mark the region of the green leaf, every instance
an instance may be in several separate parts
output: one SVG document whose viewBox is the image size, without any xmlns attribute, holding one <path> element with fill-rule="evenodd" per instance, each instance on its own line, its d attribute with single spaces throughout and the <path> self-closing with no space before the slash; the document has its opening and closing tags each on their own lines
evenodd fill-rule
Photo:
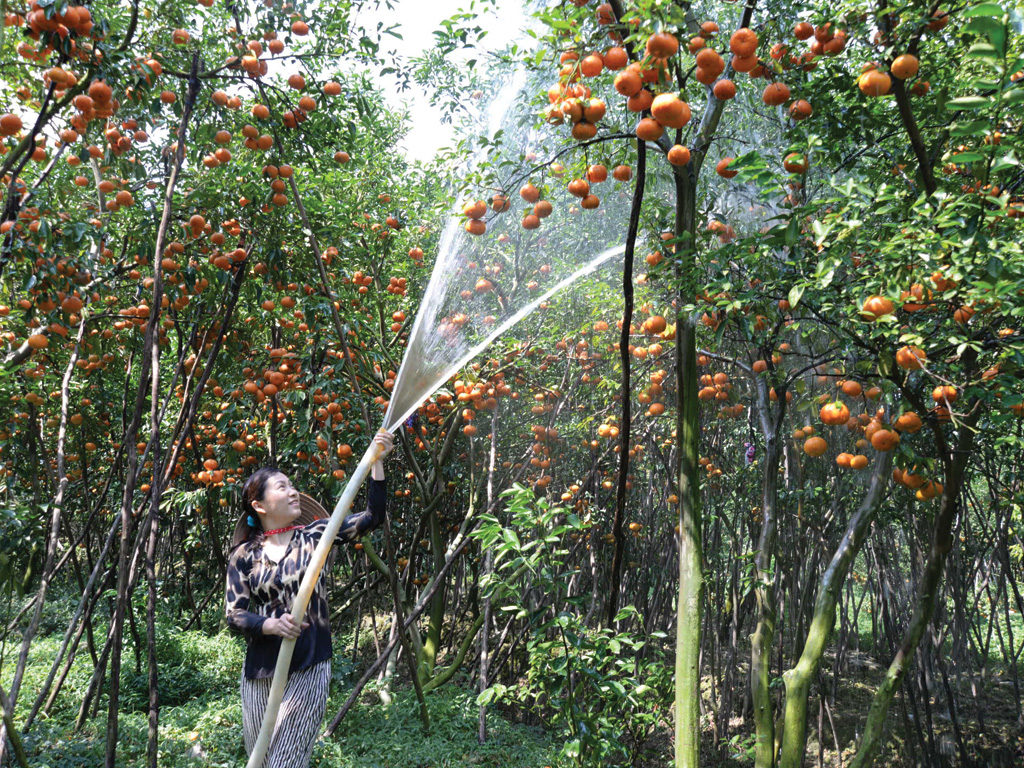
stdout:
<svg viewBox="0 0 1024 768">
<path fill-rule="evenodd" d="M 975 152 L 964 152 L 953 155 L 948 158 L 948 161 L 953 163 L 962 164 L 981 161 L 985 159 L 983 155 Z"/>
<path fill-rule="evenodd" d="M 1002 102 L 1010 104 L 1015 104 L 1024 102 L 1024 88 L 1018 85 L 1003 92 L 1001 98 Z"/>
<path fill-rule="evenodd" d="M 879 374 L 884 378 L 890 377 L 895 369 L 895 358 L 893 353 L 888 347 L 884 347 L 879 357 L 877 367 Z"/>
<path fill-rule="evenodd" d="M 1009 151 L 995 160 L 989 169 L 991 173 L 996 173 L 1010 167 L 1016 167 L 1020 165 L 1020 162 L 1013 151 Z"/>
<path fill-rule="evenodd" d="M 992 256 L 988 261 L 986 268 L 987 273 L 994 279 L 998 279 L 1003 271 L 1003 264 L 1002 260 L 995 256 Z"/>
<path fill-rule="evenodd" d="M 963 31 L 986 36 L 999 57 L 1005 55 L 1006 29 L 1004 24 L 990 17 L 985 16 L 972 19 L 969 23 L 964 26 Z M 979 45 L 976 43 L 972 50 Z M 969 51 L 968 55 L 972 55 Z"/>
<path fill-rule="evenodd" d="M 797 284 L 790 288 L 788 295 L 788 299 L 791 309 L 795 309 L 801 299 L 805 289 L 805 285 L 801 284 Z"/>
<path fill-rule="evenodd" d="M 785 241 L 787 245 L 791 247 L 796 245 L 799 241 L 800 231 L 800 223 L 798 218 L 794 216 L 790 220 L 785 232 Z"/>
<path fill-rule="evenodd" d="M 983 16 L 992 16 L 1001 17 L 1007 12 L 999 5 L 995 3 L 985 2 L 967 9 L 962 14 L 964 18 L 971 18 Z"/>
<path fill-rule="evenodd" d="M 992 97 L 972 96 L 964 96 L 946 102 L 946 109 L 978 109 L 991 106 L 993 102 Z"/>
<path fill-rule="evenodd" d="M 957 121 L 952 124 L 950 132 L 951 137 L 960 137 L 978 135 L 983 135 L 988 132 L 990 125 L 990 121 L 975 121 L 961 122 Z"/>
<path fill-rule="evenodd" d="M 1001 58 L 1001 53 L 990 43 L 980 41 L 973 44 L 965 56 L 971 58 L 982 58 L 997 59 Z"/>
</svg>

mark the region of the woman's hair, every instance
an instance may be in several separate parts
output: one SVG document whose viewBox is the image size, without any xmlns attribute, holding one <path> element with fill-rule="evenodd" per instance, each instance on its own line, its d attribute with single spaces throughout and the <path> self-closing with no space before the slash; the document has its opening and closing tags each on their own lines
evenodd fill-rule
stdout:
<svg viewBox="0 0 1024 768">
<path fill-rule="evenodd" d="M 260 528 L 257 513 L 253 506 L 253 501 L 259 501 L 263 499 L 267 484 L 272 476 L 281 472 L 276 466 L 268 465 L 257 470 L 247 478 L 242 490 L 242 502 L 243 510 L 256 525 L 254 526 L 250 522 L 250 527 Z"/>
</svg>

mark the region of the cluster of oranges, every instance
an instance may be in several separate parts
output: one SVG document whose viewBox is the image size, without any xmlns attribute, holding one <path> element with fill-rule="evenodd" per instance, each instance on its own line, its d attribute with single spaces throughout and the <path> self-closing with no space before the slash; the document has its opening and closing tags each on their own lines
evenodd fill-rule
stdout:
<svg viewBox="0 0 1024 768">
<path fill-rule="evenodd" d="M 919 73 L 920 63 L 915 55 L 908 53 L 896 55 L 886 72 L 880 63 L 873 61 L 866 63 L 857 82 L 860 91 L 869 97 L 878 97 L 888 94 L 892 87 L 894 77 L 901 81 L 905 81 L 915 77 Z M 949 13 L 937 8 L 925 25 L 928 30 L 934 32 L 940 31 L 949 23 Z M 914 95 L 923 96 L 928 92 L 930 87 L 928 81 L 915 82 L 909 92 Z M 876 34 L 876 43 L 885 43 L 885 36 L 881 30 Z"/>
<path fill-rule="evenodd" d="M 43 44 L 41 49 L 36 49 L 25 41 L 18 46 L 18 53 L 28 60 L 45 61 L 58 45 L 70 56 L 85 60 L 92 56 L 92 46 L 90 40 L 101 40 L 103 36 L 101 28 L 96 28 L 90 10 L 84 6 L 67 4 L 61 11 L 59 4 L 55 13 L 48 15 L 46 10 L 38 1 L 34 1 L 25 15 L 13 11 L 5 16 L 5 26 L 20 26 L 27 23 L 27 37 Z"/>
</svg>

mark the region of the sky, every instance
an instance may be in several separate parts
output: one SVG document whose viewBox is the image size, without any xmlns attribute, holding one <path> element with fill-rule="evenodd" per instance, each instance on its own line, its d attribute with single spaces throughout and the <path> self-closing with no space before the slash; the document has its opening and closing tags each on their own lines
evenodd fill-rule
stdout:
<svg viewBox="0 0 1024 768">
<path fill-rule="evenodd" d="M 434 42 L 433 31 L 439 28 L 442 20 L 462 10 L 470 10 L 473 0 L 397 0 L 395 10 L 389 12 L 386 8 L 363 10 L 356 19 L 368 29 L 373 30 L 379 20 L 387 27 L 397 22 L 401 25 L 396 31 L 403 36 L 402 41 L 384 35 L 385 48 L 394 49 L 402 56 L 410 58 L 418 56 Z M 438 149 L 453 142 L 453 126 L 441 124 L 441 111 L 431 107 L 427 96 L 414 89 L 398 94 L 394 77 L 376 77 L 389 103 L 396 108 L 406 101 L 416 116 L 414 128 L 400 146 L 410 160 L 428 161 Z M 513 40 L 524 19 L 521 0 L 498 0 L 498 13 L 488 12 L 480 18 L 480 25 L 489 32 L 482 42 L 490 48 L 500 49 Z M 479 52 L 464 52 L 463 59 L 477 57 Z"/>
</svg>

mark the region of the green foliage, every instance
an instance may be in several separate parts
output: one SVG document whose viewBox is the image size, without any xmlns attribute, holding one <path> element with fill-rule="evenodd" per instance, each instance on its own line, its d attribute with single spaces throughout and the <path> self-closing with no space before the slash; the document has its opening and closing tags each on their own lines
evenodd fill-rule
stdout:
<svg viewBox="0 0 1024 768">
<path fill-rule="evenodd" d="M 340 727 L 336 739 L 318 744 L 311 765 L 336 768 L 377 768 L 417 766 L 493 766 L 554 764 L 555 755 L 549 735 L 537 728 L 514 724 L 494 712 L 488 718 L 489 740 L 483 747 L 476 742 L 476 695 L 449 686 L 431 694 L 432 733 L 425 737 L 413 712 L 416 700 L 410 687 L 396 690 L 392 706 L 382 707 L 371 699 L 356 706 Z M 196 630 L 185 632 L 159 619 L 157 645 L 161 691 L 160 768 L 240 768 L 245 765 L 238 684 L 245 648 L 239 637 L 224 631 L 210 637 Z M 106 698 L 102 698 L 99 718 L 88 720 L 82 731 L 73 733 L 72 725 L 93 665 L 83 648 L 50 717 L 38 720 L 24 741 L 34 768 L 90 768 L 102 762 L 105 731 Z M 136 676 L 132 669 L 133 647 L 126 647 L 121 696 L 119 766 L 138 766 L 145 762 L 147 731 L 147 700 L 146 675 Z M 24 684 L 30 692 L 40 686 L 60 642 L 59 634 L 40 637 L 33 645 Z M 336 673 L 327 714 L 337 711 L 348 694 L 351 680 L 340 681 Z M 31 704 L 31 697 L 22 697 L 15 717 L 23 721 Z M 333 663 L 336 672 L 346 668 L 350 662 L 340 654 L 341 641 Z"/>
<path fill-rule="evenodd" d="M 0 592 L 8 592 L 13 589 L 20 597 L 32 582 L 37 569 L 41 566 L 44 555 L 42 545 L 48 518 L 49 504 L 23 504 L 0 507 Z"/>
<path fill-rule="evenodd" d="M 504 492 L 511 523 L 506 526 L 490 515 L 474 535 L 494 552 L 495 573 L 484 588 L 497 600 L 501 610 L 530 620 L 530 636 L 527 642 L 528 672 L 516 686 L 494 685 L 479 696 L 479 703 L 516 702 L 551 726 L 569 733 L 559 755 L 572 766 L 602 766 L 610 760 L 632 763 L 645 756 L 646 742 L 666 722 L 671 696 L 671 669 L 659 644 L 665 634 L 643 632 L 643 617 L 631 606 L 616 615 L 616 626 L 632 626 L 631 631 L 589 627 L 581 612 L 583 600 L 565 593 L 574 569 L 565 567 L 565 537 L 583 533 L 591 526 L 518 485 Z M 567 610 L 557 610 L 564 598 Z"/>
<path fill-rule="evenodd" d="M 239 668 L 245 655 L 236 638 L 229 637 L 227 629 L 211 638 L 195 631 L 185 632 L 160 620 L 157 627 L 156 644 L 160 697 L 162 705 L 173 707 L 180 706 L 195 698 L 197 690 L 227 690 L 238 682 Z M 144 668 L 140 675 L 128 669 L 123 673 L 121 692 L 123 707 L 126 711 L 145 712 L 148 707 L 148 674 Z"/>
</svg>

